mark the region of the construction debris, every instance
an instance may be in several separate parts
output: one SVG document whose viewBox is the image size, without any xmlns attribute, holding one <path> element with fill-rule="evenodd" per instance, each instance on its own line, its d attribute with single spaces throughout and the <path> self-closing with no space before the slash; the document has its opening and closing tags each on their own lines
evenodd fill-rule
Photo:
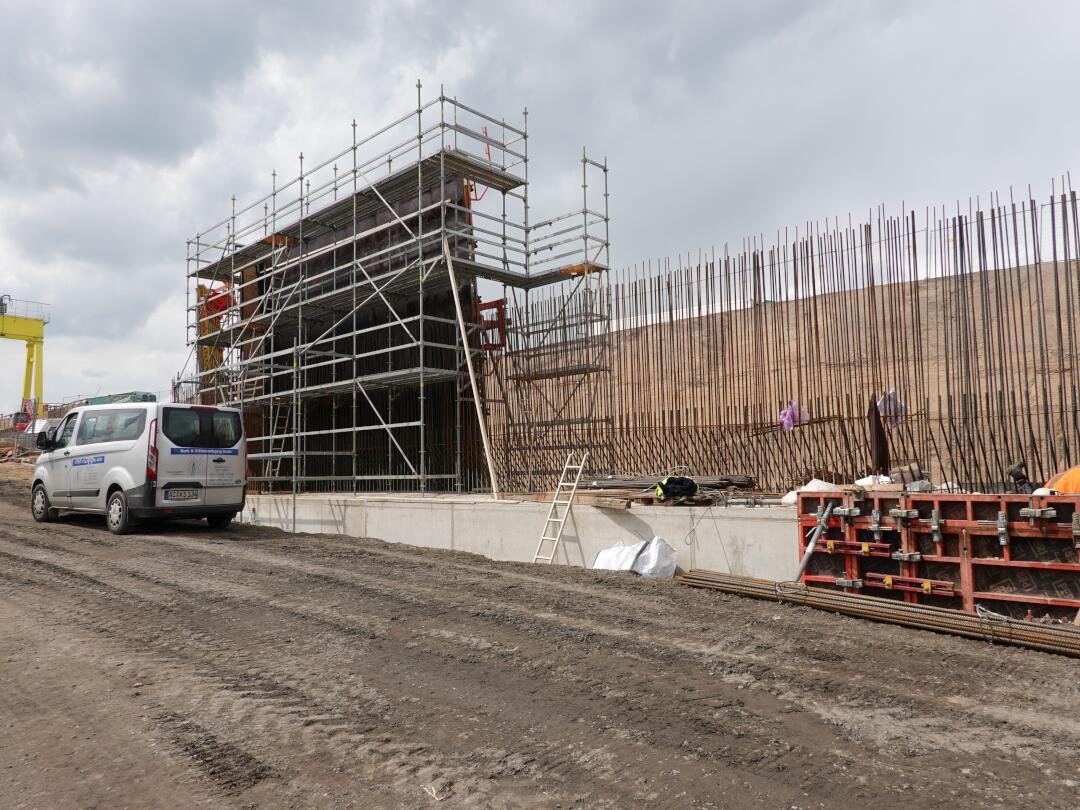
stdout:
<svg viewBox="0 0 1080 810">
<path fill-rule="evenodd" d="M 19 444 L 17 440 L 8 438 L 0 438 L 0 463 L 12 461 L 18 461 L 35 462 L 40 454 L 38 450 L 25 444 Z M 29 441 L 27 437 L 20 437 L 25 442 Z"/>
</svg>

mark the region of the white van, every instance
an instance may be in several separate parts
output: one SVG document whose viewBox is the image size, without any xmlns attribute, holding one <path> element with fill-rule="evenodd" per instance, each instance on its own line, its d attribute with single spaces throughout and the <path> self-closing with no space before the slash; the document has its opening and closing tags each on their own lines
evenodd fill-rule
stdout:
<svg viewBox="0 0 1080 810">
<path fill-rule="evenodd" d="M 42 451 L 34 472 L 31 502 L 33 518 L 40 522 L 52 520 L 60 511 L 104 514 L 110 532 L 123 535 L 142 518 L 204 518 L 215 528 L 225 528 L 244 506 L 246 483 L 246 444 L 240 412 L 231 408 L 165 403 L 119 403 L 77 408 L 66 415 L 53 430 L 37 434 L 37 445 Z"/>
</svg>

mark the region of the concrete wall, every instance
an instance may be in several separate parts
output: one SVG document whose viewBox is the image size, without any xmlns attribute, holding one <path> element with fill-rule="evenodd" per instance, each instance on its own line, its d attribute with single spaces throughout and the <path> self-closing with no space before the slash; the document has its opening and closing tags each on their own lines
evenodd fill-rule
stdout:
<svg viewBox="0 0 1080 810">
<path fill-rule="evenodd" d="M 567 523 L 555 562 L 589 568 L 599 550 L 620 543 L 630 544 L 659 535 L 676 550 L 681 568 L 696 567 L 769 579 L 791 578 L 798 564 L 796 511 L 791 507 L 693 507 L 635 506 L 629 510 L 612 510 L 576 504 Z M 526 501 L 495 501 L 482 496 L 302 495 L 297 497 L 296 530 L 300 532 L 341 534 L 433 548 L 461 550 L 504 561 L 531 561 L 550 505 Z M 246 522 L 292 530 L 292 498 L 288 496 L 250 495 L 242 519 Z"/>
</svg>

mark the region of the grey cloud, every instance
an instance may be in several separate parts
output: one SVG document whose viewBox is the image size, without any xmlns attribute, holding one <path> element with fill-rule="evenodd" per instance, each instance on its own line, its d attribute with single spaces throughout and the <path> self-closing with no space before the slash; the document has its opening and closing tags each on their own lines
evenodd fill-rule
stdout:
<svg viewBox="0 0 1080 810">
<path fill-rule="evenodd" d="M 102 346 L 118 346 L 136 328 L 158 341 L 142 360 L 107 373 L 170 376 L 166 358 L 184 359 L 183 336 L 146 326 L 147 315 L 165 295 L 183 300 L 184 240 L 226 214 L 232 193 L 243 203 L 268 191 L 271 168 L 290 174 L 301 149 L 311 160 L 348 139 L 348 120 L 357 115 L 362 133 L 411 108 L 418 74 L 431 97 L 440 85 L 474 106 L 515 116 L 529 106 L 532 197 L 539 216 L 574 207 L 581 145 L 611 161 L 613 257 L 617 265 L 729 241 L 822 217 L 864 212 L 877 203 L 923 206 L 1014 184 L 1041 183 L 1078 163 L 1077 114 L 1068 94 L 1080 63 L 1074 40 L 1080 8 L 1066 1 L 1021 8 L 1005 2 L 681 2 L 437 3 L 433 2 L 31 3 L 0 1 L 8 41 L 0 56 L 0 263 L 13 293 L 55 302 L 50 334 L 69 340 L 105 336 Z M 51 368 L 49 396 L 71 393 L 83 383 L 80 370 Z"/>
<path fill-rule="evenodd" d="M 57 179 L 70 179 L 77 169 L 116 159 L 166 162 L 213 134 L 213 105 L 218 102 L 217 89 L 247 67 L 256 52 L 255 35 L 241 13 L 222 14 L 220 4 L 201 2 L 178 4 L 97 2 L 61 4 L 10 3 L 4 11 L 5 27 L 18 43 L 0 53 L 0 66 L 6 79 L 0 85 L 0 102 L 10 114 L 5 127 L 25 152 L 31 149 L 35 159 L 16 167 L 6 166 L 5 176 L 21 177 L 43 186 Z"/>
</svg>

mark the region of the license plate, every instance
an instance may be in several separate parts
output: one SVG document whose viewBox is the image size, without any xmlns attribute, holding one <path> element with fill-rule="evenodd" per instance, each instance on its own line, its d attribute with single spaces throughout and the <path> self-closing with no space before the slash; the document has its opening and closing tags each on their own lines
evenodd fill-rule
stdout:
<svg viewBox="0 0 1080 810">
<path fill-rule="evenodd" d="M 171 489 L 164 492 L 164 499 L 169 501 L 192 500 L 197 498 L 196 490 L 192 489 Z"/>
</svg>

